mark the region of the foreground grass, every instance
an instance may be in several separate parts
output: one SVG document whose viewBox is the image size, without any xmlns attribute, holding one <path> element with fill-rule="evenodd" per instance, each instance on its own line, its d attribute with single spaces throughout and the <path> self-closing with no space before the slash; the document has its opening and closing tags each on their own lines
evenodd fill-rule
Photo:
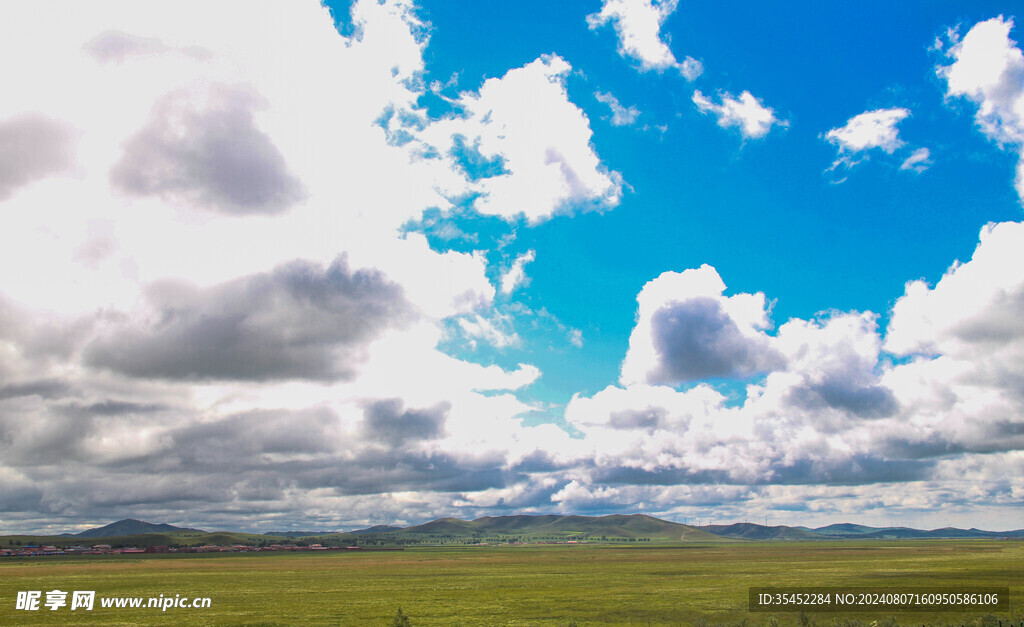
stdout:
<svg viewBox="0 0 1024 627">
<path fill-rule="evenodd" d="M 728 624 L 769 625 L 770 615 L 746 611 L 749 586 L 892 586 L 989 585 L 1010 587 L 1017 621 L 1024 616 L 1024 542 L 973 540 L 888 542 L 677 544 L 670 547 L 546 546 L 415 549 L 398 552 L 368 552 L 151 556 L 67 557 L 0 559 L 0 624 L 279 625 L 390 625 L 400 606 L 412 625 L 676 625 Z M 95 590 L 98 595 L 211 597 L 210 609 L 108 609 L 15 611 L 15 598 L 18 590 Z M 912 614 L 896 616 L 900 625 L 968 624 L 977 614 Z M 837 621 L 887 622 L 889 616 L 821 613 L 805 616 L 822 627 Z M 797 624 L 798 615 L 785 613 L 774 616 L 782 626 Z M 1008 626 L 1010 615 L 997 616 Z"/>
</svg>

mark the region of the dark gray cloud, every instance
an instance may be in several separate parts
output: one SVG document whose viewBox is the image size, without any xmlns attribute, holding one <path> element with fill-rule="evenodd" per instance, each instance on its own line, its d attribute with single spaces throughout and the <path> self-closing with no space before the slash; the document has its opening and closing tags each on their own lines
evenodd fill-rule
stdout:
<svg viewBox="0 0 1024 627">
<path fill-rule="evenodd" d="M 667 415 L 667 410 L 662 407 L 656 407 L 652 406 L 642 410 L 624 410 L 611 413 L 609 417 L 609 426 L 616 429 L 641 429 L 652 430 L 656 429 L 663 424 Z"/>
<path fill-rule="evenodd" d="M 170 406 L 160 403 L 142 403 L 112 399 L 99 401 L 85 404 L 81 403 L 75 403 L 63 406 L 65 412 L 73 415 L 96 416 L 102 417 L 147 414 L 169 410 Z"/>
<path fill-rule="evenodd" d="M 61 416 L 44 408 L 35 408 L 27 415 L 18 416 L 16 422 L 0 416 L 0 456 L 5 464 L 21 467 L 49 467 L 87 458 L 88 454 L 81 446 L 82 442 L 95 433 L 96 423 L 94 418 L 87 416 Z M 54 477 L 48 477 L 47 481 L 52 481 Z"/>
<path fill-rule="evenodd" d="M 390 282 L 378 271 L 351 271 L 344 255 L 325 270 L 319 265 L 298 261 L 277 268 L 271 272 L 250 276 L 206 289 L 197 289 L 171 283 L 150 286 L 147 296 L 158 315 L 156 320 L 141 327 L 124 324 L 89 344 L 83 353 L 87 364 L 135 377 L 189 380 L 244 380 L 305 379 L 327 381 L 351 379 L 364 358 L 364 347 L 385 329 L 412 319 L 413 313 L 399 286 Z"/>
<path fill-rule="evenodd" d="M 233 215 L 272 214 L 282 212 L 305 197 L 302 183 L 291 174 L 283 156 L 267 135 L 256 127 L 253 111 L 266 105 L 261 97 L 245 86 L 213 85 L 210 89 L 206 107 L 198 106 L 187 92 L 177 92 L 167 95 L 155 105 L 147 125 L 125 143 L 123 156 L 111 172 L 112 183 L 124 192 L 138 196 L 155 196 L 199 204 L 210 210 Z"/>
<path fill-rule="evenodd" d="M 901 459 L 892 459 L 865 454 L 858 454 L 850 456 L 825 459 L 801 459 L 790 465 L 779 465 L 773 468 L 766 482 L 774 484 L 804 484 L 857 485 L 892 482 L 904 482 L 926 480 L 934 473 L 935 460 Z"/>
<path fill-rule="evenodd" d="M 443 435 L 445 421 L 451 406 L 447 401 L 428 409 L 404 409 L 400 398 L 373 402 L 364 408 L 364 438 L 372 442 L 382 442 L 394 447 L 406 442 L 437 438 Z"/>
<path fill-rule="evenodd" d="M 6 200 L 19 188 L 32 182 L 64 171 L 72 166 L 74 158 L 73 152 L 76 134 L 70 127 L 63 123 L 38 114 L 26 114 L 0 122 L 0 201 Z"/>
<path fill-rule="evenodd" d="M 985 345 L 1003 344 L 1024 338 L 1024 318 L 1021 314 L 1024 309 L 1024 288 L 1018 287 L 1014 289 L 1004 289 L 994 297 L 980 314 L 959 322 L 951 330 L 953 335 L 969 343 Z"/>
<path fill-rule="evenodd" d="M 296 411 L 262 410 L 233 415 L 218 421 L 192 424 L 172 432 L 173 450 L 181 451 L 178 455 L 185 463 L 183 467 L 221 466 L 226 460 L 232 465 L 239 460 L 244 460 L 264 467 L 265 461 L 255 456 L 272 453 L 289 454 L 307 454 L 332 452 L 339 446 L 340 437 L 331 438 L 329 434 L 337 429 L 338 418 L 331 410 L 325 408 Z"/>
<path fill-rule="evenodd" d="M 539 450 L 525 456 L 511 467 L 512 471 L 528 474 L 533 473 L 546 473 L 558 470 L 564 470 L 574 465 L 570 462 L 565 461 L 561 462 L 557 461 L 551 453 Z"/>
<path fill-rule="evenodd" d="M 593 473 L 593 480 L 598 483 L 612 485 L 654 485 L 658 486 L 683 485 L 733 484 L 739 483 L 732 479 L 727 471 L 715 470 L 693 470 L 685 468 L 670 467 L 647 470 L 642 468 L 627 466 L 620 467 L 603 467 L 595 469 Z"/>
<path fill-rule="evenodd" d="M 331 488 L 336 494 L 351 495 L 377 494 L 399 490 L 470 491 L 504 486 L 510 475 L 500 454 L 477 456 L 425 450 L 415 444 L 420 440 L 441 434 L 447 403 L 425 410 L 406 410 L 390 400 L 372 404 L 364 430 L 354 438 L 341 427 L 338 417 L 329 409 L 251 411 L 207 423 L 191 424 L 171 431 L 168 443 L 160 455 L 163 473 L 204 476 L 230 490 L 265 491 L 269 496 L 289 486 L 304 490 Z M 132 459 L 120 467 L 121 471 L 153 472 L 153 459 Z"/>
<path fill-rule="evenodd" d="M 236 525 L 240 517 L 294 512 L 296 496 L 317 489 L 327 495 L 376 498 L 388 492 L 407 490 L 451 494 L 504 487 L 511 482 L 527 480 L 527 474 L 507 469 L 505 456 L 497 452 L 480 454 L 437 451 L 419 444 L 424 440 L 442 435 L 449 404 L 443 403 L 427 408 L 408 408 L 394 399 L 367 403 L 365 422 L 352 429 L 329 408 L 253 410 L 210 420 L 186 408 L 108 398 L 91 402 L 45 403 L 36 398 L 34 420 L 7 419 L 0 413 L 0 459 L 26 477 L 23 487 L 0 495 L 0 510 L 32 511 L 51 520 L 62 517 L 111 519 L 157 512 L 161 519 L 176 520 L 175 511 L 198 513 L 207 519 L 222 517 Z M 156 434 L 138 454 L 96 447 L 99 434 L 129 430 Z M 17 393 L 31 391 L 27 385 Z"/>
<path fill-rule="evenodd" d="M 590 472 L 594 483 L 612 485 L 664 486 L 673 485 L 725 485 L 746 486 L 769 485 L 860 485 L 884 482 L 900 482 L 928 479 L 936 465 L 934 460 L 888 458 L 878 455 L 857 454 L 850 456 L 837 455 L 830 457 L 824 456 L 816 458 L 804 457 L 788 462 L 778 459 L 755 477 L 743 470 L 697 469 L 676 466 L 648 469 L 631 466 L 595 466 Z"/>
<path fill-rule="evenodd" d="M 899 410 L 899 404 L 893 392 L 886 387 L 869 382 L 857 380 L 863 377 L 839 376 L 830 376 L 819 382 L 808 382 L 791 390 L 788 396 L 789 402 L 800 408 L 813 411 L 829 408 L 841 410 L 862 418 L 880 418 L 892 416 Z"/>
<path fill-rule="evenodd" d="M 0 294 L 0 340 L 6 340 L 16 352 L 0 351 L 0 378 L 38 380 L 48 365 L 64 366 L 87 339 L 97 319 L 96 315 L 90 314 L 79 316 L 59 316 L 33 310 Z M 14 364 L 20 361 L 23 372 L 19 375 L 7 370 L 9 366 L 15 369 Z"/>
<path fill-rule="evenodd" d="M 936 433 L 932 433 L 925 437 L 918 439 L 911 439 L 903 437 L 888 437 L 880 441 L 878 445 L 880 449 L 890 456 L 905 459 L 922 459 L 948 456 L 966 452 L 968 449 L 960 443 L 954 442 Z"/>
<path fill-rule="evenodd" d="M 28 396 L 38 396 L 44 399 L 50 399 L 62 397 L 70 391 L 71 387 L 67 382 L 55 379 L 44 379 L 14 384 L 0 385 L 0 401 Z"/>
<path fill-rule="evenodd" d="M 37 512 L 41 510 L 43 492 L 39 487 L 23 483 L 15 485 L 5 481 L 4 491 L 0 494 L 0 512 L 9 512 L 17 514 L 23 512 Z"/>
<path fill-rule="evenodd" d="M 85 44 L 83 49 L 101 63 L 120 62 L 131 56 L 158 54 L 177 51 L 198 59 L 206 59 L 213 55 L 207 50 L 197 46 L 191 46 L 184 48 L 169 47 L 158 39 L 137 36 L 117 30 L 112 29 L 103 32 Z"/>
<path fill-rule="evenodd" d="M 979 453 L 983 454 L 1013 451 L 1024 449 L 1024 422 L 994 418 L 989 421 L 960 423 L 957 433 L 930 432 L 918 435 L 907 435 L 893 434 L 881 439 L 878 444 L 879 449 L 889 456 L 913 459 L 934 458 L 957 456 L 963 453 Z"/>
<path fill-rule="evenodd" d="M 718 301 L 712 298 L 695 298 L 686 301 L 670 303 L 654 313 L 651 319 L 652 340 L 659 358 L 658 367 L 647 376 L 650 383 L 671 383 L 715 377 L 741 377 L 782 367 L 784 358 L 764 342 L 743 335 L 738 326 L 722 308 Z"/>
<path fill-rule="evenodd" d="M 392 450 L 384 453 L 365 451 L 351 462 L 340 463 L 334 467 L 323 469 L 313 469 L 300 475 L 298 485 L 304 488 L 333 487 L 338 494 L 351 495 L 370 495 L 398 491 L 468 492 L 505 487 L 510 479 L 504 468 L 504 459 L 498 456 L 479 459 L 451 454 L 412 450 L 403 451 Z"/>
</svg>

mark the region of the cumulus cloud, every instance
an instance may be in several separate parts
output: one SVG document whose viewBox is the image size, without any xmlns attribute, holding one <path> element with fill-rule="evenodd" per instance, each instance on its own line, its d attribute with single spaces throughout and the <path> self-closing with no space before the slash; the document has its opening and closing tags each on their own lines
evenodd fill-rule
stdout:
<svg viewBox="0 0 1024 627">
<path fill-rule="evenodd" d="M 83 342 L 87 341 L 98 319 L 97 315 L 70 316 L 44 311 L 36 311 L 29 307 L 0 295 L 0 374 L 5 389 L 13 390 L 22 389 L 21 384 L 29 384 L 29 389 L 45 380 L 46 386 L 57 385 L 62 389 L 70 387 L 67 376 L 62 367 L 75 357 Z"/>
<path fill-rule="evenodd" d="M 631 335 L 629 349 L 622 366 L 621 380 L 625 383 L 641 382 L 674 384 L 680 382 L 715 377 L 745 376 L 774 369 L 782 364 L 782 356 L 771 347 L 769 339 L 763 332 L 769 325 L 764 294 L 739 294 L 729 297 L 723 296 L 725 285 L 713 267 L 705 266 L 680 273 L 667 272 L 645 285 L 637 298 L 639 306 L 636 325 Z"/>
<path fill-rule="evenodd" d="M 1014 22 L 1001 16 L 978 23 L 948 49 L 947 56 L 954 62 L 950 65 L 938 67 L 937 74 L 947 82 L 947 97 L 966 97 L 978 107 L 975 120 L 981 132 L 1001 146 L 1010 145 L 1019 151 L 1024 142 L 1024 55 L 1009 35 Z M 1017 169 L 1016 185 L 1018 193 L 1024 202 L 1024 159 Z"/>
<path fill-rule="evenodd" d="M 825 139 L 838 147 L 838 156 L 829 169 L 833 170 L 840 166 L 852 167 L 867 157 L 865 153 L 873 149 L 879 149 L 890 155 L 906 144 L 899 138 L 898 124 L 910 115 L 910 110 L 903 108 L 890 108 L 864 112 L 849 119 L 844 126 L 832 129 L 825 134 Z M 916 169 L 922 166 L 929 156 L 928 149 L 920 149 L 906 159 L 901 169 Z"/>
<path fill-rule="evenodd" d="M 69 387 L 67 383 L 63 381 L 52 379 L 44 379 L 42 380 L 36 380 L 23 383 L 13 383 L 0 386 L 0 400 L 4 400 L 30 396 L 37 396 L 45 399 L 58 397 L 62 397 L 68 392 Z"/>
<path fill-rule="evenodd" d="M 765 106 L 760 99 L 756 98 L 748 91 L 744 91 L 738 98 L 728 93 L 719 93 L 719 103 L 714 102 L 703 94 L 700 90 L 695 90 L 692 99 L 702 113 L 715 115 L 718 120 L 718 125 L 724 128 L 736 127 L 744 138 L 758 139 L 763 137 L 775 126 L 787 127 L 788 123 L 783 120 L 779 120 L 772 109 Z"/>
<path fill-rule="evenodd" d="M 900 166 L 900 170 L 909 170 L 920 173 L 928 169 L 932 164 L 930 150 L 927 148 L 919 148 L 908 157 L 904 161 Z"/>
<path fill-rule="evenodd" d="M 939 75 L 946 80 L 949 96 L 966 97 L 978 105 L 976 121 L 982 132 L 998 142 L 1019 144 L 1024 141 L 1024 56 L 1009 35 L 1014 22 L 1001 16 L 975 24 L 947 53 L 953 64 L 938 68 Z"/>
<path fill-rule="evenodd" d="M 1019 373 L 1024 366 L 1024 326 L 1021 322 L 1021 312 L 1024 307 L 1024 278 L 1021 253 L 1024 236 L 1024 223 L 988 224 L 981 232 L 980 241 L 969 262 L 955 262 L 934 287 L 920 280 L 909 282 L 892 309 L 884 345 L 887 350 L 907 360 L 884 374 L 884 382 L 896 392 L 908 421 L 888 433 L 890 445 L 917 454 L 953 454 L 960 451 L 983 452 L 1018 450 L 1024 443 L 1024 428 L 1021 420 L 1024 398 Z"/>
<path fill-rule="evenodd" d="M 704 69 L 703 64 L 698 60 L 691 57 L 687 56 L 679 66 L 680 73 L 688 80 L 692 82 L 698 78 L 703 73 Z"/>
<path fill-rule="evenodd" d="M 910 110 L 903 108 L 893 108 L 864 112 L 853 117 L 843 126 L 826 132 L 826 139 L 839 147 L 840 151 L 854 153 L 874 148 L 878 148 L 890 154 L 903 145 L 898 136 L 897 124 L 910 115 Z"/>
<path fill-rule="evenodd" d="M 126 142 L 123 156 L 110 173 L 114 184 L 127 193 L 140 196 L 157 195 L 171 200 L 195 203 L 213 211 L 239 215 L 282 212 L 304 197 L 303 186 L 289 170 L 283 157 L 268 136 L 255 126 L 254 110 L 266 105 L 264 99 L 247 87 L 212 84 L 205 95 L 179 91 L 169 94 L 155 105 L 148 124 Z"/>
<path fill-rule="evenodd" d="M 625 126 L 632 125 L 640 114 L 640 110 L 633 106 L 627 107 L 623 106 L 614 95 L 608 92 L 595 92 L 595 98 L 609 107 L 612 113 L 611 124 L 614 126 Z"/>
<path fill-rule="evenodd" d="M 8 530 L 56 530 L 132 516 L 204 527 L 315 528 L 417 522 L 442 515 L 631 509 L 668 514 L 729 516 L 770 508 L 823 517 L 879 512 L 902 506 L 970 508 L 980 502 L 1003 520 L 1016 520 L 1022 493 L 1012 478 L 1024 473 L 1024 391 L 1021 387 L 1019 224 L 989 226 L 972 260 L 955 266 L 936 286 L 911 284 L 894 309 L 884 337 L 870 312 L 835 312 L 782 324 L 774 335 L 764 294 L 732 294 L 710 266 L 656 277 L 642 289 L 619 385 L 574 396 L 565 409 L 523 400 L 543 373 L 529 362 L 507 368 L 468 361 L 441 350 L 454 331 L 476 341 L 509 342 L 516 324 L 529 322 L 580 345 L 583 335 L 545 311 L 494 305 L 496 290 L 516 294 L 528 257 L 489 267 L 487 251 L 435 250 L 425 236 L 401 228 L 432 209 L 448 219 L 459 202 L 483 213 L 535 223 L 559 214 L 614 206 L 623 185 L 596 155 L 587 118 L 568 98 L 569 63 L 552 55 L 511 70 L 451 99 L 453 113 L 439 120 L 420 107 L 427 29 L 407 0 L 361 1 L 352 6 L 353 36 L 339 36 L 329 10 L 315 2 L 250 5 L 183 1 L 172 6 L 127 3 L 115 14 L 90 6 L 3 5 L 4 23 L 20 24 L 0 39 L 3 56 L 32 59 L 31 72 L 12 72 L 0 108 L 0 137 L 28 137 L 43 165 L 0 158 L 5 222 L 0 237 L 0 505 Z"/>
<path fill-rule="evenodd" d="M 806 411 L 820 420 L 825 413 L 832 410 L 859 418 L 880 418 L 894 415 L 898 409 L 898 402 L 892 390 L 881 384 L 878 372 L 881 344 L 877 329 L 877 316 L 870 313 L 835 313 L 818 321 L 791 320 L 779 329 L 775 345 L 786 355 L 788 362 L 787 372 L 797 374 L 788 383 L 785 404 Z"/>
<path fill-rule="evenodd" d="M 618 49 L 621 56 L 627 56 L 639 61 L 641 69 L 645 71 L 675 68 L 688 80 L 693 81 L 702 73 L 703 68 L 700 62 L 688 56 L 683 63 L 679 63 L 662 37 L 661 28 L 664 22 L 676 9 L 678 4 L 676 0 L 614 0 L 604 0 L 600 11 L 587 16 L 587 22 L 590 29 L 595 30 L 611 22 L 618 37 Z"/>
<path fill-rule="evenodd" d="M 1021 263 L 1021 247 L 1024 242 L 1024 223 L 999 223 L 987 225 L 981 232 L 980 240 L 970 260 L 965 263 L 954 263 L 933 288 L 920 280 L 909 282 L 902 297 L 894 304 L 886 338 L 886 348 L 897 354 L 939 354 L 974 359 L 1024 348 L 1024 318 L 1020 314 L 1024 305 L 1024 268 Z"/>
<path fill-rule="evenodd" d="M 130 376 L 193 380 L 216 379 L 259 381 L 298 378 L 332 380 L 353 378 L 366 344 L 387 327 L 409 320 L 412 315 L 399 287 L 372 270 L 351 271 L 344 256 L 325 269 L 301 261 L 287 264 L 272 271 L 204 289 L 174 283 L 152 284 L 146 293 L 152 312 L 147 320 L 116 325 L 86 347 L 86 363 Z"/>
<path fill-rule="evenodd" d="M 435 439 L 443 435 L 446 415 L 451 407 L 450 403 L 443 402 L 431 408 L 420 410 L 404 408 L 401 399 L 390 399 L 372 402 L 364 410 L 364 427 L 365 437 L 375 442 L 384 442 L 394 446 L 412 440 Z"/>
<path fill-rule="evenodd" d="M 908 293 L 894 308 L 885 346 L 901 356 L 917 348 L 930 354 L 897 364 L 885 356 L 875 313 L 829 312 L 811 320 L 791 319 L 772 337 L 763 332 L 769 325 L 763 295 L 722 296 L 724 285 L 712 267 L 662 275 L 644 287 L 620 387 L 612 386 L 590 397 L 576 395 L 565 411 L 567 421 L 584 434 L 583 443 L 592 453 L 590 466 L 581 466 L 572 486 L 573 505 L 608 503 L 611 493 L 624 500 L 645 498 L 644 486 L 719 484 L 742 486 L 827 484 L 839 486 L 922 481 L 942 476 L 945 460 L 1017 450 L 1024 442 L 1019 416 L 1024 404 L 1024 392 L 1010 373 L 1022 368 L 1017 320 L 1020 307 L 1013 251 L 1020 250 L 1020 224 L 989 226 L 973 260 L 955 266 L 934 290 L 908 284 Z M 681 366 L 688 363 L 740 377 L 751 353 L 773 361 L 766 377 L 747 384 L 745 398 L 736 403 L 706 383 L 681 391 L 670 387 L 692 374 Z M 658 312 L 711 312 L 727 314 L 733 325 L 717 324 L 705 335 L 707 315 L 687 320 L 685 337 L 709 335 L 717 341 L 677 342 L 681 354 L 697 354 L 690 362 L 666 360 L 656 341 L 672 335 L 655 333 Z M 945 304 L 958 301 L 974 314 L 963 316 Z M 970 295 L 953 289 L 954 285 L 972 289 Z M 915 333 L 929 342 L 915 345 Z"/>
<path fill-rule="evenodd" d="M 512 265 L 501 277 L 501 291 L 506 294 L 510 293 L 517 287 L 524 284 L 527 280 L 525 272 L 525 265 L 535 260 L 536 255 L 534 250 L 530 250 L 518 256 L 517 256 Z"/>
<path fill-rule="evenodd" d="M 227 456 L 233 464 L 240 458 L 246 458 L 258 463 L 262 456 L 273 454 L 287 455 L 324 453 L 334 450 L 341 434 L 338 417 L 334 412 L 324 408 L 295 411 L 285 411 L 266 409 L 238 413 L 213 421 L 193 424 L 169 430 L 168 437 L 190 462 L 201 464 L 224 463 L 226 443 L 230 442 L 230 452 Z"/>
<path fill-rule="evenodd" d="M 428 29 L 406 0 L 354 2 L 351 37 L 339 35 L 329 10 L 317 2 L 212 5 L 186 0 L 171 7 L 3 7 L 3 23 L 20 25 L 0 39 L 0 52 L 33 60 L 8 78 L 0 109 L 0 187 L 5 195 L 0 244 L 0 477 L 5 524 L 29 530 L 130 516 L 222 527 L 246 525 L 245 519 L 318 526 L 374 516 L 424 518 L 495 498 L 531 506 L 558 488 L 533 484 L 529 473 L 561 472 L 570 436 L 552 424 L 525 426 L 523 417 L 536 409 L 511 393 L 537 382 L 541 370 L 526 362 L 509 369 L 456 358 L 440 348 L 459 318 L 505 329 L 492 305 L 496 289 L 486 251 L 435 250 L 425 236 L 402 228 L 431 209 L 443 215 L 466 198 L 520 205 L 506 211 L 540 215 L 614 206 L 620 192 L 618 176 L 605 170 L 590 144 L 589 121 L 564 90 L 569 64 L 550 56 L 465 93 L 451 118 L 435 119 L 419 106 Z M 454 136 L 502 166 L 475 178 L 455 157 Z M 524 199 L 509 199 L 538 172 L 550 186 Z M 441 129 L 443 149 L 430 151 L 431 129 Z M 73 169 L 74 177 L 43 180 Z M 526 275 L 507 278 L 509 290 Z"/>
<path fill-rule="evenodd" d="M 670 387 L 638 384 L 623 388 L 610 386 L 588 398 L 580 395 L 575 396 L 566 409 L 566 420 L 575 427 L 589 433 L 599 429 L 609 429 L 617 431 L 639 430 L 649 434 L 659 431 L 672 431 L 678 434 L 688 430 L 695 420 L 705 420 L 723 409 L 724 397 L 710 386 L 700 385 L 685 392 L 678 392 Z"/>
<path fill-rule="evenodd" d="M 40 114 L 26 113 L 0 121 L 0 203 L 12 196 L 16 190 L 34 181 L 66 171 L 73 165 L 76 134 L 67 124 Z"/>
<path fill-rule="evenodd" d="M 511 346 L 516 346 L 520 344 L 520 338 L 512 327 L 510 318 L 499 314 L 490 319 L 484 317 L 478 314 L 468 317 L 462 317 L 458 319 L 458 326 L 466 336 L 470 338 L 471 346 L 475 349 L 477 340 L 482 340 L 498 349 L 502 349 Z"/>
<path fill-rule="evenodd" d="M 481 213 L 511 220 L 523 216 L 531 223 L 538 223 L 558 213 L 569 213 L 579 210 L 609 208 L 617 205 L 621 195 L 621 176 L 603 167 L 591 144 L 592 131 L 585 113 L 569 100 L 564 82 L 572 67 L 559 56 L 544 56 L 522 67 L 510 70 L 503 77 L 488 79 L 476 93 L 463 93 L 457 102 L 466 115 L 436 122 L 416 135 L 439 152 L 447 154 L 458 149 L 457 140 L 461 138 L 462 146 L 472 145 L 484 160 L 500 160 L 502 166 L 498 171 L 479 177 L 468 186 L 469 191 L 479 194 L 472 206 Z"/>
<path fill-rule="evenodd" d="M 186 55 L 200 60 L 208 58 L 212 54 L 207 50 L 197 46 L 191 46 L 179 48 L 166 45 L 158 39 L 149 37 L 142 37 L 123 32 L 112 28 L 98 35 L 84 45 L 83 49 L 101 63 L 122 62 L 131 57 L 158 54 L 166 52 L 180 52 Z"/>
</svg>

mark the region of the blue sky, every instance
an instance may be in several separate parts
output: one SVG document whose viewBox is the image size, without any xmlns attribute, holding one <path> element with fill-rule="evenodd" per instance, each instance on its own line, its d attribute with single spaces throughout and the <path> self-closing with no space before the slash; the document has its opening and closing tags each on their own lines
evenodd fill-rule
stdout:
<svg viewBox="0 0 1024 627">
<path fill-rule="evenodd" d="M 8 69 L 0 117 L 0 473 L 0 530 L 67 530 L 129 517 L 198 527 L 333 529 L 512 513 L 642 513 L 728 522 L 750 518 L 811 525 L 847 522 L 1020 529 L 1024 483 L 1024 222 L 1024 58 L 1015 6 L 1007 2 L 793 3 L 699 3 L 644 0 L 490 3 L 396 0 L 319 3 L 267 1 L 146 7 L 112 1 L 68 8 L 0 8 L 0 54 L 27 62 Z"/>
<path fill-rule="evenodd" d="M 665 20 L 660 33 L 677 55 L 703 59 L 706 71 L 693 84 L 672 70 L 637 72 L 638 62 L 617 54 L 614 29 L 591 30 L 579 17 L 599 10 L 601 3 L 495 7 L 424 4 L 422 14 L 432 25 L 425 81 L 459 79 L 450 94 L 532 60 L 540 51 L 560 55 L 574 66 L 566 84 L 569 97 L 591 120 L 596 151 L 608 168 L 620 172 L 630 188 L 615 209 L 516 229 L 516 241 L 500 252 L 505 257 L 534 249 L 538 257 L 530 266 L 530 284 L 518 295 L 585 333 L 588 340 L 570 361 L 561 352 L 546 355 L 544 338 L 523 346 L 523 355 L 509 350 L 484 355 L 506 366 L 526 357 L 543 361 L 545 376 L 530 392 L 547 402 L 562 403 L 583 388 L 593 393 L 614 379 L 632 327 L 636 292 L 663 270 L 682 270 L 708 263 L 720 270 L 734 291 L 762 291 L 773 300 L 776 322 L 829 310 L 871 310 L 884 318 L 908 279 L 939 280 L 953 259 L 969 259 L 983 224 L 1020 218 L 1020 204 L 1011 184 L 1016 158 L 997 149 L 972 127 L 969 107 L 947 101 L 935 70 L 943 56 L 929 47 L 949 29 L 1006 13 L 1006 7 L 941 3 L 855 6 L 796 3 L 757 10 L 726 4 L 681 6 Z M 824 172 L 835 158 L 836 148 L 821 137 L 860 111 L 906 106 L 914 113 L 899 126 L 902 139 L 942 157 L 925 173 L 899 171 L 902 155 L 874 154 L 857 170 L 837 176 Z M 693 88 L 737 93 L 748 88 L 790 124 L 757 141 L 719 128 L 690 102 Z M 605 92 L 640 112 L 633 124 L 614 126 L 610 108 L 594 96 Z M 440 250 L 452 244 L 439 238 L 431 243 Z M 498 223 L 495 232 L 506 233 L 516 227 Z"/>
</svg>

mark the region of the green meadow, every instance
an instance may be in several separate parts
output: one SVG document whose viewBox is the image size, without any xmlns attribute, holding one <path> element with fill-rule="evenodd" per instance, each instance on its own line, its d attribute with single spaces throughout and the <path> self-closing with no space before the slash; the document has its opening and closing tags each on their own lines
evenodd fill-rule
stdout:
<svg viewBox="0 0 1024 627">
<path fill-rule="evenodd" d="M 930 540 L 926 541 L 746 542 L 633 546 L 558 545 L 415 548 L 399 551 L 0 558 L 0 625 L 392 625 L 399 606 L 412 625 L 799 625 L 934 625 L 1017 625 L 1024 616 L 1024 541 Z M 746 611 L 749 587 L 782 586 L 1010 586 L 1011 610 L 986 617 L 982 614 L 949 612 L 940 614 L 764 613 Z M 23 611 L 14 609 L 18 590 L 96 590 L 98 603 L 91 612 L 70 609 Z M 101 609 L 98 598 L 106 595 L 154 597 L 161 595 L 211 598 L 210 609 Z"/>
</svg>

